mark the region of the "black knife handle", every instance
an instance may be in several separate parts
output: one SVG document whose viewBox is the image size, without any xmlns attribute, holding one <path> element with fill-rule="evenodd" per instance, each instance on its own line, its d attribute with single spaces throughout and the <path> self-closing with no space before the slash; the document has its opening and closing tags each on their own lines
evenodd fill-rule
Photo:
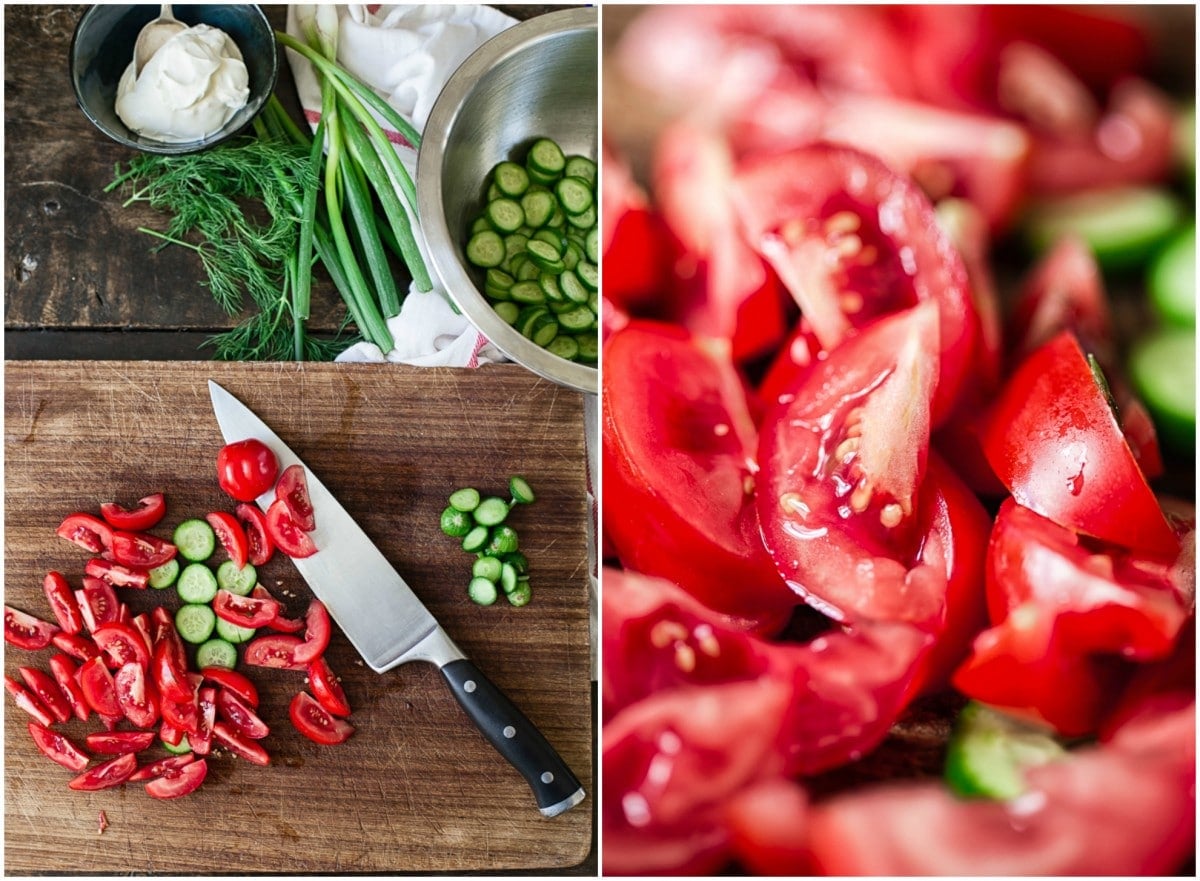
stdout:
<svg viewBox="0 0 1200 881">
<path fill-rule="evenodd" d="M 545 816 L 552 817 L 567 810 L 583 800 L 584 792 L 580 783 L 551 745 L 534 725 L 469 659 L 450 661 L 440 668 L 458 702 L 493 747 L 519 771 L 531 787 L 541 811 Z"/>
</svg>

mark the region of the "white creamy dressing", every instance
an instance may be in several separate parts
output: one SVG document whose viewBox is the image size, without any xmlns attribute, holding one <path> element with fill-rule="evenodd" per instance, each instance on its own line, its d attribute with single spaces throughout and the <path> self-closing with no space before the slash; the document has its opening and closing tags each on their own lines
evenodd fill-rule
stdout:
<svg viewBox="0 0 1200 881">
<path fill-rule="evenodd" d="M 144 136 L 171 143 L 185 143 L 201 139 L 216 132 L 246 104 L 249 96 L 248 72 L 239 49 L 232 39 L 219 29 L 200 23 L 173 36 L 147 61 L 139 76 L 135 74 L 135 63 L 131 61 L 119 82 L 115 108 L 118 115 L 130 129 Z"/>
</svg>

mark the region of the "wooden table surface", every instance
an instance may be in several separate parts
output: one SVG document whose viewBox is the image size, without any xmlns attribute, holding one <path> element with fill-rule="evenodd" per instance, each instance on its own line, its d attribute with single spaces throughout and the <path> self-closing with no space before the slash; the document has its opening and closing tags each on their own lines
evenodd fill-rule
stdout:
<svg viewBox="0 0 1200 881">
<path fill-rule="evenodd" d="M 5 128 L 4 342 L 6 359 L 202 361 L 212 357 L 204 341 L 238 322 L 221 312 L 204 286 L 201 265 L 188 250 L 170 247 L 154 253 L 155 241 L 136 229 L 141 226 L 162 229 L 168 219 L 143 205 L 122 207 L 119 195 L 103 193 L 118 163 L 127 163 L 134 153 L 102 135 L 85 117 L 75 103 L 67 68 L 69 45 L 84 5 L 6 5 L 4 10 Z M 558 854 L 556 867 L 519 869 L 520 874 L 595 875 L 597 864 L 595 832 L 596 774 L 594 761 L 590 769 L 577 769 L 589 793 L 589 803 L 577 810 L 591 811 L 591 844 L 576 866 L 568 866 Z M 346 310 L 329 280 L 320 270 L 314 280 L 310 332 L 330 334 L 341 325 Z M 284 106 L 299 120 L 299 106 L 286 62 L 281 67 L 277 92 Z M 522 20 L 549 10 L 548 6 L 517 5 L 497 7 Z M 286 6 L 264 6 L 273 26 L 284 27 Z M 596 734 L 593 720 L 591 758 L 595 753 Z M 595 684 L 590 685 L 592 707 L 596 705 Z M 70 365 L 84 377 L 87 369 Z"/>
</svg>

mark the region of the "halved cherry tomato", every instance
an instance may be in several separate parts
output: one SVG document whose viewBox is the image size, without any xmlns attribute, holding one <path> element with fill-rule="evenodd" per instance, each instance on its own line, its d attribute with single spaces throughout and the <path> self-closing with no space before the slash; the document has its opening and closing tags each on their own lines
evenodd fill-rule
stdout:
<svg viewBox="0 0 1200 881">
<path fill-rule="evenodd" d="M 254 639 L 248 644 L 242 658 L 249 665 L 283 669 L 306 669 L 306 665 L 297 663 L 295 659 L 295 650 L 303 644 L 303 640 L 298 637 L 287 634 L 268 634 Z"/>
<path fill-rule="evenodd" d="M 163 639 L 154 649 L 151 671 L 159 693 L 164 702 L 194 701 L 195 693 L 187 674 L 186 668 L 180 655 L 177 655 L 173 644 L 168 640 Z"/>
<path fill-rule="evenodd" d="M 983 434 L 984 451 L 995 472 L 1019 503 L 1066 527 L 1123 546 L 1174 556 L 1180 544 L 1167 522 L 1135 459 L 1074 335 L 1064 331 L 1027 358 L 1002 388 Z"/>
<path fill-rule="evenodd" d="M 137 532 L 147 530 L 153 527 L 165 516 L 166 510 L 165 496 L 161 493 L 155 493 L 139 500 L 137 507 L 127 510 L 115 502 L 102 503 L 100 507 L 101 514 L 105 521 L 115 529 Z"/>
<path fill-rule="evenodd" d="M 89 756 L 64 735 L 53 731 L 35 721 L 29 721 L 28 726 L 29 733 L 40 751 L 57 764 L 76 772 L 80 772 L 88 765 Z"/>
<path fill-rule="evenodd" d="M 295 634 L 303 630 L 305 625 L 302 619 L 287 618 L 282 615 L 282 604 L 280 603 L 280 611 L 273 620 L 266 625 L 270 628 L 284 633 Z M 278 602 L 262 584 L 257 584 L 252 590 L 250 596 L 259 599 L 269 600 Z"/>
<path fill-rule="evenodd" d="M 224 667 L 205 667 L 200 671 L 204 679 L 215 683 L 222 688 L 230 691 L 251 707 L 257 708 L 259 704 L 259 696 L 256 688 L 252 681 L 242 674 Z"/>
<path fill-rule="evenodd" d="M 120 605 L 112 585 L 100 579 L 85 575 L 83 579 L 83 588 L 74 592 L 85 625 L 90 632 L 107 623 L 118 621 L 120 617 Z"/>
<path fill-rule="evenodd" d="M 304 643 L 295 650 L 292 657 L 296 662 L 306 665 L 317 658 L 321 657 L 328 645 L 331 632 L 331 622 L 326 607 L 319 599 L 313 599 L 308 608 L 305 619 L 305 634 Z"/>
<path fill-rule="evenodd" d="M 318 550 L 309 535 L 293 520 L 286 502 L 279 497 L 271 504 L 266 513 L 266 517 L 268 532 L 277 549 L 293 558 L 305 558 L 313 555 Z"/>
<path fill-rule="evenodd" d="M 631 569 L 672 580 L 710 607 L 730 614 L 766 617 L 789 613 L 798 600 L 779 577 L 761 542 L 753 498 L 755 430 L 741 381 L 727 355 L 711 352 L 701 339 L 673 326 L 635 320 L 610 338 L 604 349 L 603 400 L 603 466 L 604 530 L 623 563 Z"/>
<path fill-rule="evenodd" d="M 17 668 L 26 685 L 39 701 L 55 718 L 59 722 L 67 722 L 71 717 L 73 711 L 69 700 L 58 685 L 54 678 L 40 669 L 24 666 Z"/>
<path fill-rule="evenodd" d="M 117 786 L 125 782 L 128 778 L 137 768 L 137 759 L 135 753 L 126 753 L 89 769 L 69 782 L 69 787 L 74 790 L 87 791 L 100 790 Z"/>
<path fill-rule="evenodd" d="M 115 669 L 131 662 L 135 663 L 144 670 L 149 667 L 151 655 L 149 647 L 136 627 L 129 623 L 115 621 L 98 626 L 93 633 L 93 638 L 97 645 L 107 657 L 110 667 Z"/>
<path fill-rule="evenodd" d="M 217 593 L 212 604 L 213 610 L 218 617 L 234 625 L 253 629 L 269 624 L 279 613 L 279 604 L 272 600 L 255 598 L 251 596 L 240 596 L 222 588 Z"/>
<path fill-rule="evenodd" d="M 19 648 L 30 650 L 39 650 L 48 646 L 59 631 L 57 627 L 42 620 L 5 604 L 4 623 L 4 637 L 5 641 Z"/>
<path fill-rule="evenodd" d="M 195 761 L 195 754 L 191 752 L 181 754 L 169 756 L 140 767 L 128 778 L 128 782 L 139 782 L 156 779 L 169 770 L 177 770 Z"/>
<path fill-rule="evenodd" d="M 63 652 L 79 661 L 87 661 L 100 655 L 100 651 L 93 641 L 78 634 L 70 634 L 59 632 L 54 634 L 52 640 L 53 644 Z"/>
<path fill-rule="evenodd" d="M 113 532 L 111 551 L 114 560 L 121 565 L 146 569 L 152 569 L 164 564 L 176 556 L 177 550 L 176 546 L 158 537 L 144 533 L 128 532 L 118 530 Z"/>
<path fill-rule="evenodd" d="M 323 745 L 331 745 L 345 742 L 354 732 L 354 727 L 343 719 L 338 718 L 329 713 L 310 695 L 304 691 L 299 691 L 289 705 L 289 715 L 293 724 L 300 733 L 317 743 Z"/>
<path fill-rule="evenodd" d="M 49 665 L 52 673 L 60 689 L 71 704 L 75 717 L 82 721 L 86 721 L 90 715 L 90 711 L 78 682 L 78 667 L 67 653 L 57 653 L 50 658 Z"/>
<path fill-rule="evenodd" d="M 965 265 L 938 225 L 930 202 L 913 184 L 870 155 L 846 148 L 810 147 L 754 162 L 738 171 L 735 202 L 752 246 L 771 264 L 799 304 L 821 345 L 828 351 L 881 318 L 932 300 L 937 333 L 931 335 L 936 380 L 932 409 L 933 423 L 938 424 L 949 415 L 974 359 L 980 325 L 970 294 Z"/>
<path fill-rule="evenodd" d="M 145 667 L 136 661 L 132 661 L 123 665 L 115 674 L 114 681 L 118 701 L 127 719 L 138 728 L 149 728 L 158 722 L 160 710 L 160 702 L 152 680 L 148 676 Z"/>
<path fill-rule="evenodd" d="M 263 443 L 255 438 L 229 443 L 219 451 L 217 458 L 217 469 L 218 483 L 224 491 L 238 501 L 251 502 L 274 486 L 278 472 L 278 462 L 273 452 Z"/>
<path fill-rule="evenodd" d="M 217 721 L 213 727 L 213 738 L 236 755 L 255 764 L 266 766 L 270 763 L 269 756 L 265 749 L 258 743 L 243 736 L 224 721 Z"/>
<path fill-rule="evenodd" d="M 351 709 L 343 687 L 323 656 L 319 656 L 308 664 L 308 673 L 309 685 L 316 699 L 326 711 L 336 716 L 345 717 L 351 715 Z"/>
<path fill-rule="evenodd" d="M 206 776 L 207 770 L 206 759 L 200 758 L 180 768 L 173 767 L 165 767 L 159 776 L 145 785 L 145 791 L 152 797 L 160 799 L 170 799 L 184 796 L 192 792 L 201 785 Z"/>
<path fill-rule="evenodd" d="M 927 303 L 883 319 L 840 345 L 794 389 L 794 400 L 775 409 L 766 419 L 760 435 L 757 505 L 765 543 L 785 579 L 809 604 L 840 620 L 904 620 L 927 626 L 938 620 L 945 602 L 947 573 L 943 562 L 920 558 L 920 551 L 928 526 L 928 488 L 925 481 L 933 392 L 937 379 L 937 306 Z"/>
<path fill-rule="evenodd" d="M 94 554 L 110 549 L 114 530 L 102 520 L 90 514 L 79 512 L 65 518 L 56 530 L 57 535 Z"/>
<path fill-rule="evenodd" d="M 315 528 L 314 511 L 310 500 L 304 466 L 297 463 L 290 466 L 283 471 L 275 488 L 276 500 L 283 500 L 294 523 L 306 532 L 312 532 Z"/>
<path fill-rule="evenodd" d="M 139 589 L 148 587 L 149 575 L 148 569 L 126 566 L 99 558 L 94 558 L 85 565 L 85 573 L 89 576 L 101 579 L 116 587 L 127 587 Z"/>
<path fill-rule="evenodd" d="M 38 722 L 48 727 L 54 725 L 56 721 L 54 717 L 46 707 L 24 686 L 11 677 L 5 675 L 4 680 L 6 689 L 13 698 L 17 706 L 31 716 Z"/>
<path fill-rule="evenodd" d="M 102 656 L 98 656 L 82 664 L 79 672 L 80 684 L 85 699 L 90 707 L 103 716 L 114 718 L 123 718 L 122 710 L 117 698 L 114 680 Z"/>
<path fill-rule="evenodd" d="M 269 727 L 257 715 L 252 708 L 235 695 L 232 691 L 222 688 L 216 693 L 216 707 L 219 716 L 232 725 L 245 737 L 256 740 L 266 737 L 269 732 Z"/>
<path fill-rule="evenodd" d="M 208 513 L 206 520 L 213 529 L 219 542 L 239 569 L 244 568 L 248 560 L 249 547 L 246 533 L 237 519 L 232 515 L 224 511 Z"/>
<path fill-rule="evenodd" d="M 234 511 L 246 534 L 248 549 L 248 561 L 255 566 L 265 565 L 273 555 L 275 548 L 267 528 L 267 523 L 265 515 L 256 505 L 249 503 L 239 503 Z"/>
<path fill-rule="evenodd" d="M 198 722 L 195 731 L 190 734 L 189 743 L 197 755 L 206 755 L 210 753 L 213 737 L 213 729 L 217 716 L 216 688 L 209 686 L 204 686 L 198 689 L 197 705 L 198 711 Z"/>
<path fill-rule="evenodd" d="M 85 738 L 86 744 L 94 753 L 112 755 L 121 755 L 139 752 L 153 744 L 157 736 L 156 731 L 115 731 L 111 732 L 97 732 L 89 733 Z"/>
<path fill-rule="evenodd" d="M 73 592 L 64 576 L 60 572 L 52 571 L 46 575 L 43 584 L 45 594 L 61 630 L 66 633 L 77 634 L 83 629 L 83 621 L 81 612 Z"/>
</svg>

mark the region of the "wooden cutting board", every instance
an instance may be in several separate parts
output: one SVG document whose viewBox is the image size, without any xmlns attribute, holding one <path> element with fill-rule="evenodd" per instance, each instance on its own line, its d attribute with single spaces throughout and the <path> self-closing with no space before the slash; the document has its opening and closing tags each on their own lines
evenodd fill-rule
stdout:
<svg viewBox="0 0 1200 881">
<path fill-rule="evenodd" d="M 214 460 L 223 442 L 209 405 L 206 379 L 216 379 L 251 407 L 305 460 L 400 571 L 453 638 L 544 732 L 587 787 L 589 801 L 555 819 L 542 818 L 525 783 L 476 733 L 432 666 L 413 663 L 379 676 L 364 665 L 338 629 L 326 654 L 352 702 L 356 734 L 343 745 L 323 748 L 297 734 L 287 717 L 288 702 L 304 684 L 303 673 L 244 667 L 259 687 L 272 766 L 263 768 L 226 754 L 210 759 L 208 780 L 192 795 L 173 801 L 153 800 L 137 784 L 89 794 L 67 789 L 72 773 L 42 757 L 27 734 L 27 716 L 5 698 L 5 866 L 7 873 L 354 873 L 554 869 L 578 865 L 589 852 L 594 798 L 583 398 L 511 364 L 470 370 L 354 365 L 80 362 L 8 362 L 5 366 L 5 602 L 53 621 L 40 585 L 47 570 L 58 569 L 78 588 L 88 554 L 54 535 L 63 516 L 113 499 L 127 505 L 154 491 L 166 492 L 170 512 L 155 532 L 166 537 L 181 519 L 233 507 L 216 484 Z M 513 472 L 527 476 L 538 500 L 511 515 L 529 561 L 534 600 L 524 608 L 475 606 L 465 595 L 472 559 L 438 528 L 448 492 L 465 485 L 501 494 Z M 278 555 L 260 571 L 260 581 L 301 616 L 312 594 L 286 558 Z M 135 614 L 159 604 L 179 605 L 174 589 L 118 592 Z M 28 652 L 6 646 L 5 673 L 15 677 L 21 664 L 47 668 L 50 651 Z M 57 727 L 78 740 L 100 725 L 93 719 Z M 101 811 L 109 825 L 98 833 Z"/>
</svg>

